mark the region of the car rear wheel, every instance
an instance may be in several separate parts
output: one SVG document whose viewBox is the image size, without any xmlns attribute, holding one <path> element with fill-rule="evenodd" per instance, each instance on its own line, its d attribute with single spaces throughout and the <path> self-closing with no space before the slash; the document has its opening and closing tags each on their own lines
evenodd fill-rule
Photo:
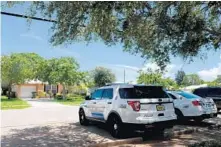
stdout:
<svg viewBox="0 0 221 147">
<path fill-rule="evenodd" d="M 185 118 L 183 114 L 179 109 L 175 109 L 175 113 L 177 116 L 177 120 L 181 122 L 185 121 Z"/>
<path fill-rule="evenodd" d="M 118 116 L 112 115 L 108 120 L 108 128 L 111 135 L 115 138 L 122 138 L 123 136 L 123 124 L 121 120 Z"/>
<path fill-rule="evenodd" d="M 79 114 L 79 120 L 80 124 L 85 126 L 89 124 L 89 121 L 86 117 L 83 109 L 80 109 Z"/>
</svg>

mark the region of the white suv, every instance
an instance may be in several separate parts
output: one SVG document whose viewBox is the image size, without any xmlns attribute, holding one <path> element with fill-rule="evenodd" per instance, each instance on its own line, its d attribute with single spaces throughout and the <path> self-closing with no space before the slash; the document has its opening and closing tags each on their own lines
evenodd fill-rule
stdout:
<svg viewBox="0 0 221 147">
<path fill-rule="evenodd" d="M 121 137 L 127 131 L 137 129 L 141 130 L 153 129 L 157 130 L 163 133 L 164 129 L 173 127 L 173 123 L 176 118 L 175 109 L 174 111 L 173 101 L 163 89 L 161 86 L 148 86 L 142 85 L 120 84 L 112 84 L 99 88 L 93 92 L 90 96 L 86 97 L 86 102 L 82 103 L 79 109 L 79 120 L 81 125 L 87 125 L 91 121 L 98 121 L 106 123 L 110 132 L 112 136 L 117 138 Z"/>
</svg>

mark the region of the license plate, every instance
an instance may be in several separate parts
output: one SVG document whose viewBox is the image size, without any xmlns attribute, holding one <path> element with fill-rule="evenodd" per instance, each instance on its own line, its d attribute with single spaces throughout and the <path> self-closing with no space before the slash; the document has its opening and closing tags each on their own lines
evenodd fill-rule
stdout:
<svg viewBox="0 0 221 147">
<path fill-rule="evenodd" d="M 165 109 L 164 105 L 157 105 L 156 107 L 157 111 L 164 111 Z"/>
<path fill-rule="evenodd" d="M 207 108 L 210 107 L 212 106 L 209 104 L 205 104 Z"/>
</svg>

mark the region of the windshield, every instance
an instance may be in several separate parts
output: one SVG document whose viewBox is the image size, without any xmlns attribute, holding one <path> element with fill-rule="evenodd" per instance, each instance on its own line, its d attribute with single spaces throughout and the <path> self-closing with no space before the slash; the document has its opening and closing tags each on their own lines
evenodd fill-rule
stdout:
<svg viewBox="0 0 221 147">
<path fill-rule="evenodd" d="M 196 98 L 200 98 L 200 97 L 194 94 L 186 92 L 175 92 L 179 95 L 180 95 L 185 98 L 190 99 Z"/>
<path fill-rule="evenodd" d="M 129 99 L 132 98 L 130 99 L 151 98 L 169 98 L 169 97 L 165 91 L 164 91 L 162 87 L 152 86 L 135 86 L 132 88 L 120 88 L 119 91 L 120 97 L 125 99 Z"/>
</svg>

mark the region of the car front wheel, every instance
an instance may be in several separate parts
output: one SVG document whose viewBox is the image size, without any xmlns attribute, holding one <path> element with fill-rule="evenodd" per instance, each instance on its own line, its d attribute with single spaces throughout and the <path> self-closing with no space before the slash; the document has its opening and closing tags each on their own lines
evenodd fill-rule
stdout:
<svg viewBox="0 0 221 147">
<path fill-rule="evenodd" d="M 85 125 L 85 126 L 89 124 L 89 121 L 86 117 L 83 109 L 80 109 L 79 114 L 79 121 L 81 125 Z"/>
</svg>

